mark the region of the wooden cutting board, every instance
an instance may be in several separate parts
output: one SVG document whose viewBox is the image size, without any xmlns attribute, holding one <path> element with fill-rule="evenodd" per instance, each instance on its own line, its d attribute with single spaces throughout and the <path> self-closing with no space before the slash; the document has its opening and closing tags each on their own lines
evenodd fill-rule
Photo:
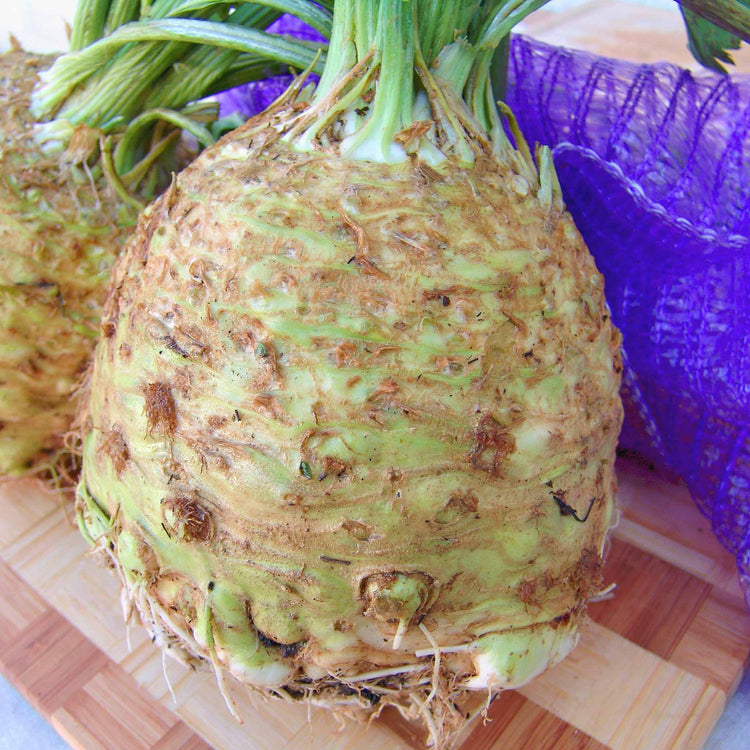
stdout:
<svg viewBox="0 0 750 750">
<path fill-rule="evenodd" d="M 672 749 L 701 748 L 741 678 L 750 654 L 750 622 L 738 584 L 733 559 L 722 549 L 683 488 L 657 479 L 644 465 L 620 461 L 620 499 L 624 514 L 613 538 L 605 580 L 618 582 L 614 598 L 590 606 L 591 621 L 584 627 L 580 645 L 569 658 L 525 688 L 500 694 L 490 706 L 487 722 L 475 721 L 462 745 L 465 750 L 496 748 L 554 748 Z M 163 657 L 140 629 L 131 628 L 128 648 L 116 577 L 87 557 L 86 548 L 59 498 L 29 481 L 0 485 L 0 669 L 74 748 L 189 750 L 202 748 L 259 750 L 421 748 L 425 739 L 419 730 L 389 713 L 368 727 L 350 722 L 341 727 L 334 716 L 320 709 L 251 699 L 235 686 L 232 691 L 245 722 L 240 725 L 231 717 L 210 673 L 195 672 Z"/>
</svg>

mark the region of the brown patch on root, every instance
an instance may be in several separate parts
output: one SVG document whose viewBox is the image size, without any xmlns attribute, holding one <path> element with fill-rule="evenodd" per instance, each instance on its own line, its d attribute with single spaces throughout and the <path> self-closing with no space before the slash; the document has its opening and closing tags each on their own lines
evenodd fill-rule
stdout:
<svg viewBox="0 0 750 750">
<path fill-rule="evenodd" d="M 502 476 L 504 472 L 503 464 L 507 458 L 515 449 L 515 438 L 507 431 L 490 415 L 485 414 L 481 417 L 477 426 L 474 431 L 474 444 L 468 456 L 469 460 L 475 468 L 485 471 L 495 478 Z M 485 455 L 489 452 L 490 456 Z"/>
<path fill-rule="evenodd" d="M 363 227 L 359 224 L 346 213 L 343 208 L 339 207 L 338 211 L 343 220 L 344 226 L 354 235 L 359 253 L 359 256 L 354 257 L 358 259 L 369 252 L 369 245 Z"/>
<path fill-rule="evenodd" d="M 331 358 L 337 367 L 343 367 L 353 364 L 356 360 L 358 352 L 356 345 L 350 341 L 343 341 L 336 346 L 331 352 Z"/>
<path fill-rule="evenodd" d="M 364 274 L 384 279 L 388 278 L 388 275 L 377 267 L 369 258 L 361 255 L 357 255 L 352 258 L 350 262 L 358 267 Z"/>
<path fill-rule="evenodd" d="M 288 418 L 276 396 L 265 394 L 261 394 L 252 399 L 252 408 L 257 412 L 265 417 L 279 421 L 283 423 L 287 422 Z"/>
<path fill-rule="evenodd" d="M 378 402 L 383 401 L 388 402 L 392 401 L 391 397 L 400 391 L 400 385 L 394 380 L 389 378 L 382 381 L 372 393 L 368 397 L 368 402 Z"/>
<path fill-rule="evenodd" d="M 476 512 L 478 509 L 478 499 L 474 493 L 470 491 L 465 492 L 458 491 L 451 493 L 449 501 L 446 507 L 463 512 Z"/>
<path fill-rule="evenodd" d="M 341 523 L 341 527 L 353 537 L 359 541 L 368 541 L 373 534 L 373 528 L 367 524 L 356 520 L 346 519 Z"/>
<path fill-rule="evenodd" d="M 278 387 L 282 384 L 278 361 L 278 356 L 275 348 L 269 340 L 261 340 L 256 347 L 254 352 L 257 359 L 261 365 L 261 373 L 254 383 L 254 387 L 258 390 L 265 389 L 271 387 Z"/>
<path fill-rule="evenodd" d="M 442 524 L 450 523 L 467 514 L 473 514 L 477 512 L 479 505 L 478 499 L 474 493 L 470 491 L 454 491 L 445 505 L 435 516 L 435 522 Z"/>
<path fill-rule="evenodd" d="M 162 382 L 148 384 L 145 389 L 145 407 L 148 423 L 148 434 L 152 435 L 154 430 L 158 429 L 168 436 L 174 435 L 177 425 L 176 405 L 169 385 Z"/>
<path fill-rule="evenodd" d="M 603 588 L 603 580 L 604 560 L 595 549 L 588 548 L 583 550 L 582 555 L 565 577 L 575 592 L 579 601 L 588 599 Z"/>
<path fill-rule="evenodd" d="M 117 326 L 115 321 L 111 320 L 104 320 L 101 325 L 101 329 L 102 335 L 106 338 L 113 338 L 117 330 Z"/>
<path fill-rule="evenodd" d="M 533 579 L 528 579 L 519 583 L 516 589 L 516 592 L 519 600 L 524 603 L 526 609 L 539 607 L 539 600 L 537 590 L 537 582 Z"/>
<path fill-rule="evenodd" d="M 567 626 L 570 620 L 573 613 L 570 611 L 562 615 L 558 616 L 554 618 L 550 621 L 550 626 L 555 630 L 562 625 L 563 626 Z"/>
<path fill-rule="evenodd" d="M 329 476 L 341 477 L 346 473 L 349 467 L 347 463 L 337 458 L 329 456 L 325 456 L 323 459 L 324 467 L 322 474 L 319 476 L 319 480 L 322 480 Z"/>
<path fill-rule="evenodd" d="M 454 284 L 443 288 L 438 288 L 430 290 L 424 290 L 422 293 L 422 298 L 425 302 L 438 301 L 442 306 L 447 307 L 451 305 L 453 298 L 471 298 L 475 292 L 473 288 L 463 285 L 458 285 Z"/>
<path fill-rule="evenodd" d="M 118 476 L 120 476 L 127 466 L 130 456 L 128 446 L 123 434 L 122 428 L 118 425 L 103 433 L 101 440 L 101 449 L 111 460 Z"/>
<path fill-rule="evenodd" d="M 212 538 L 214 530 L 210 512 L 196 499 L 182 496 L 168 499 L 162 501 L 162 515 L 166 529 L 170 535 L 186 541 L 206 541 Z"/>
<path fill-rule="evenodd" d="M 436 596 L 436 588 L 434 579 L 428 574 L 417 571 L 402 572 L 398 571 L 385 571 L 368 575 L 360 581 L 360 593 L 359 597 L 364 606 L 363 614 L 391 624 L 397 623 L 404 618 L 406 604 L 397 596 L 391 596 L 391 588 L 401 579 L 410 579 L 418 584 L 420 602 L 416 610 L 408 612 L 410 625 L 415 622 L 428 611 Z"/>
</svg>

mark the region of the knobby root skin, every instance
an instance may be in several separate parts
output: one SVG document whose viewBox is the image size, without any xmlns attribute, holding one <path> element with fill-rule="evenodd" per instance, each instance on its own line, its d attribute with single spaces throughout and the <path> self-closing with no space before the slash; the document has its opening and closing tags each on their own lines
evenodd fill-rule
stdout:
<svg viewBox="0 0 750 750">
<path fill-rule="evenodd" d="M 426 170 L 416 158 L 395 165 L 342 159 L 333 148 L 302 151 L 281 137 L 299 109 L 281 107 L 251 121 L 200 156 L 142 216 L 135 235 L 117 263 L 91 379 L 78 509 L 86 534 L 110 557 L 142 619 L 170 650 L 213 665 L 262 691 L 324 702 L 356 703 L 373 712 L 388 703 L 425 720 L 441 737 L 460 724 L 452 703 L 463 692 L 517 686 L 565 656 L 574 646 L 586 600 L 602 588 L 603 545 L 615 518 L 614 454 L 621 420 L 619 337 L 608 316 L 601 277 L 568 215 L 552 202 L 542 201 L 513 165 L 481 153 L 471 166 L 450 158 Z"/>
</svg>

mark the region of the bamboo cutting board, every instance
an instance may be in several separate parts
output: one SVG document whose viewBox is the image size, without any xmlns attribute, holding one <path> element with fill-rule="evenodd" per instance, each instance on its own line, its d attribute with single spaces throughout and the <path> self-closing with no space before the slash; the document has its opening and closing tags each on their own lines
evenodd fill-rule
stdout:
<svg viewBox="0 0 750 750">
<path fill-rule="evenodd" d="M 604 578 L 618 583 L 614 598 L 590 606 L 591 621 L 584 627 L 580 644 L 571 657 L 523 689 L 501 694 L 490 706 L 487 723 L 476 719 L 461 744 L 464 750 L 499 748 L 676 749 L 701 747 L 740 680 L 750 652 L 750 623 L 736 579 L 734 561 L 713 538 L 707 521 L 698 513 L 684 489 L 656 479 L 647 468 L 633 462 L 620 462 L 620 501 L 625 513 L 614 536 Z M 237 688 L 231 689 L 245 723 L 232 720 L 211 674 L 192 671 L 171 660 L 167 662 L 139 628 L 131 628 L 128 648 L 116 577 L 87 557 L 85 545 L 57 497 L 29 481 L 0 485 L 0 669 L 74 748 L 193 750 L 201 748 L 263 750 L 354 750 L 423 748 L 424 734 L 391 713 L 367 727 L 349 721 L 343 728 L 330 713 L 293 704 L 252 701 Z"/>
</svg>

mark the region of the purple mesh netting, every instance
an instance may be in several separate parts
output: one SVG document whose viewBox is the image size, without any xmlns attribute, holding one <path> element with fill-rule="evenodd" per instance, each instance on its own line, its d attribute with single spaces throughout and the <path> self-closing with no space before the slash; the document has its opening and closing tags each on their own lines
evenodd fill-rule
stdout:
<svg viewBox="0 0 750 750">
<path fill-rule="evenodd" d="M 626 421 L 620 443 L 681 476 L 724 547 L 735 553 L 746 592 L 750 593 L 750 423 L 750 197 L 750 77 L 694 74 L 668 64 L 639 65 L 551 47 L 518 36 L 512 45 L 509 102 L 528 141 L 551 145 L 568 207 L 606 279 L 606 291 L 614 320 L 623 332 L 626 356 L 625 385 Z"/>
<path fill-rule="evenodd" d="M 620 443 L 682 478 L 723 545 L 736 556 L 746 593 L 750 595 L 750 299 L 746 291 L 750 275 L 750 77 L 724 77 L 707 73 L 694 74 L 668 64 L 640 65 L 552 47 L 516 35 L 512 43 L 508 100 L 528 141 L 552 145 L 566 203 L 606 279 L 607 295 L 614 320 L 624 335 L 626 421 Z M 250 85 L 223 97 L 222 106 L 238 109 L 248 117 L 264 108 L 282 91 L 289 78 Z M 287 33 L 299 32 L 284 20 L 279 27 Z"/>
<path fill-rule="evenodd" d="M 248 118 L 264 110 L 287 89 L 293 79 L 293 75 L 280 75 L 258 82 L 250 83 L 222 93 L 217 96 L 220 106 L 220 116 L 223 117 L 236 112 Z M 311 42 L 327 42 L 326 38 L 314 29 L 286 13 L 265 30 L 280 35 L 288 35 Z M 308 80 L 314 83 L 318 80 L 317 76 L 311 75 Z"/>
</svg>

